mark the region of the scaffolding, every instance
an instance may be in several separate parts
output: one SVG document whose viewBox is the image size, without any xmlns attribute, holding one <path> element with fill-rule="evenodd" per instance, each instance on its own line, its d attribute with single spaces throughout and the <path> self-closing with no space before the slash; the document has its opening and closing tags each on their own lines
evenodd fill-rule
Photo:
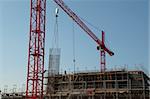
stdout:
<svg viewBox="0 0 150 99">
<path fill-rule="evenodd" d="M 72 74 L 68 74 L 66 73 L 57 75 L 53 75 L 45 77 L 46 80 L 47 78 L 46 91 L 45 89 L 44 99 L 149 99 L 150 97 L 150 78 L 142 71 L 138 71 L 116 70 L 116 71 L 96 72 L 83 72 Z M 2 92 L 2 94 L 1 98 L 4 99 L 25 99 L 25 92 L 14 92 L 10 93 L 6 92 Z"/>
<path fill-rule="evenodd" d="M 150 89 L 150 78 L 142 71 L 132 71 L 122 70 L 121 71 L 117 71 L 97 72 L 90 72 L 84 73 L 66 74 L 62 74 L 54 76 L 53 77 L 54 82 L 52 85 L 54 86 L 49 85 L 54 88 L 53 92 L 51 92 L 47 90 L 47 93 L 45 97 L 48 99 L 149 99 Z"/>
</svg>

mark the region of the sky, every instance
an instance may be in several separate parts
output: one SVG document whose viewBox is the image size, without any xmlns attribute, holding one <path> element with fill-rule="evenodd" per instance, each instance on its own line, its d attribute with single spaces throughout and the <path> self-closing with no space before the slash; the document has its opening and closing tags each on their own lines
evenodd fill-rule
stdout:
<svg viewBox="0 0 150 99">
<path fill-rule="evenodd" d="M 122 68 L 126 67 L 130 70 L 142 70 L 149 75 L 150 67 L 150 63 L 148 63 L 150 53 L 149 52 L 149 17 L 149 0 L 63 0 L 78 16 L 82 18 L 89 28 L 101 39 L 101 30 L 105 30 L 106 41 L 106 45 L 113 51 L 115 55 L 113 56 L 106 55 L 107 69 L 110 70 L 117 68 Z M 26 83 L 26 77 L 28 53 L 29 26 L 30 6 L 30 0 L 0 0 L 0 88 L 3 92 L 4 87 L 8 84 L 8 91 L 12 91 L 11 90 L 15 84 L 18 90 Z M 60 9 L 59 14 L 58 20 L 59 42 L 59 47 L 61 48 L 60 69 L 60 73 L 67 69 L 67 72 L 73 72 L 73 26 L 74 24 L 75 43 L 75 47 L 76 71 L 83 71 L 100 70 L 100 62 L 99 51 L 96 50 L 97 45 L 77 24 L 72 21 L 69 17 L 64 11 Z M 51 0 L 47 0 L 46 27 L 45 65 L 45 69 L 48 69 L 48 58 L 49 50 L 52 46 L 52 42 L 54 29 L 55 17 L 55 8 L 58 6 Z M 87 21 L 91 24 L 99 28 L 99 31 L 87 23 Z"/>
</svg>

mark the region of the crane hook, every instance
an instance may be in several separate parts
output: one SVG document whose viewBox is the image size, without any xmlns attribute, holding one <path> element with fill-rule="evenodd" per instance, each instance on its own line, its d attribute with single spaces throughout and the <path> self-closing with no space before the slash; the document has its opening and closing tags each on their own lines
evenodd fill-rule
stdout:
<svg viewBox="0 0 150 99">
<path fill-rule="evenodd" d="M 59 9 L 57 7 L 55 10 L 55 16 L 58 17 Z"/>
</svg>

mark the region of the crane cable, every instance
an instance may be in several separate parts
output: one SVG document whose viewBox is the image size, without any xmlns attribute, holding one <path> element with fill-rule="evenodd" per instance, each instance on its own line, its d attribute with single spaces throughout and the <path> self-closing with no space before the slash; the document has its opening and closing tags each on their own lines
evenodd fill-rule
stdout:
<svg viewBox="0 0 150 99">
<path fill-rule="evenodd" d="M 92 27 L 94 27 L 92 28 L 98 31 L 102 31 L 103 30 L 99 28 L 91 23 L 85 19 L 81 17 L 80 17 L 82 20 Z M 106 45 L 109 50 L 110 48 L 110 43 L 106 36 L 105 37 L 105 45 Z"/>
<path fill-rule="evenodd" d="M 73 42 L 72 40 L 73 46 L 72 45 L 73 48 L 73 59 L 74 71 L 75 74 L 76 61 L 75 50 L 75 34 L 74 25 L 74 21 L 72 24 L 72 31 L 73 35 L 72 38 Z"/>
<path fill-rule="evenodd" d="M 58 44 L 59 39 L 58 30 L 58 11 L 57 11 L 55 13 L 55 19 L 54 28 L 54 32 L 52 40 L 52 48 L 56 48 L 56 50 L 59 46 L 59 42 Z M 57 10 L 57 7 L 56 9 Z"/>
<path fill-rule="evenodd" d="M 98 31 L 102 31 L 103 30 L 99 28 L 91 23 L 85 19 L 81 17 L 80 17 L 82 20 L 92 27 L 96 30 Z"/>
</svg>

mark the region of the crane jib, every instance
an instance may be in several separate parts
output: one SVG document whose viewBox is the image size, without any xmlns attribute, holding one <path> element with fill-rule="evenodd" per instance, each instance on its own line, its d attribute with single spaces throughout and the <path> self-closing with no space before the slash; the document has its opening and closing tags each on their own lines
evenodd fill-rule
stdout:
<svg viewBox="0 0 150 99">
<path fill-rule="evenodd" d="M 63 11 L 64 10 L 77 24 L 91 37 L 98 45 L 99 46 L 105 50 L 110 56 L 114 55 L 114 53 L 107 48 L 103 43 L 102 45 L 102 41 L 88 28 L 84 23 L 71 9 L 61 0 L 53 0 L 58 6 L 59 4 L 60 9 L 61 7 Z"/>
</svg>

